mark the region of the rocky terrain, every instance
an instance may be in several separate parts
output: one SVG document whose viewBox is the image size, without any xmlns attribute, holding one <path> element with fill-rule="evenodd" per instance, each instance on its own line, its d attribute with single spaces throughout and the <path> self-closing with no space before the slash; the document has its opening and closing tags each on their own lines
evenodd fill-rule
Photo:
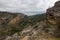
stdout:
<svg viewBox="0 0 60 40">
<path fill-rule="evenodd" d="M 59 1 L 54 4 L 56 5 L 51 8 L 47 9 L 47 12 L 43 14 L 40 14 L 32 16 L 27 16 L 23 14 L 19 13 L 21 14 L 17 13 L 4 12 L 0 12 L 0 40 L 60 40 L 60 1 Z"/>
</svg>

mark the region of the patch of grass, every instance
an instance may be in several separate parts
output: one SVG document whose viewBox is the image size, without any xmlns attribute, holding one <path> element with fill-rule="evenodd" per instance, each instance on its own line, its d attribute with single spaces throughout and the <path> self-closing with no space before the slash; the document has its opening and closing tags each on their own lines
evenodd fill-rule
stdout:
<svg viewBox="0 0 60 40">
<path fill-rule="evenodd" d="M 4 36 L 7 35 L 7 32 L 3 30 L 0 30 L 0 36 Z"/>
<path fill-rule="evenodd" d="M 56 40 L 60 40 L 60 38 L 56 38 Z"/>
<path fill-rule="evenodd" d="M 22 27 L 18 25 L 14 25 L 10 27 L 8 31 L 8 34 L 11 35 L 17 32 L 23 31 L 22 30 L 23 27 Z"/>
</svg>

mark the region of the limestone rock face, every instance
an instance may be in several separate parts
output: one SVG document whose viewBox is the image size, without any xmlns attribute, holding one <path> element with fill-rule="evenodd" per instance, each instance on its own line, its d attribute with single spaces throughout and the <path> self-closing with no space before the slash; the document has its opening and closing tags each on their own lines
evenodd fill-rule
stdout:
<svg viewBox="0 0 60 40">
<path fill-rule="evenodd" d="M 50 35 L 44 31 L 44 26 L 45 26 L 45 23 L 42 22 L 37 23 L 36 25 L 33 26 L 29 26 L 26 28 L 24 29 L 21 32 L 19 32 L 19 34 L 17 33 L 14 34 L 14 35 L 11 36 L 8 36 L 5 38 L 5 40 L 56 40 L 54 39 L 55 38 Z M 20 34 L 20 35 L 19 35 Z M 47 35 L 48 35 L 48 36 Z"/>
<path fill-rule="evenodd" d="M 57 25 L 58 25 L 58 21 L 59 19 L 58 18 L 60 18 L 60 1 L 56 2 L 55 5 L 52 8 L 47 9 L 47 13 L 46 14 L 47 14 L 47 25 L 51 27 L 49 28 L 50 30 L 49 31 L 51 31 L 51 34 L 53 32 L 53 35 L 55 35 L 56 36 L 57 32 L 59 35 L 60 33 L 58 33 L 58 26 Z M 51 28 L 51 29 L 50 29 Z"/>
</svg>

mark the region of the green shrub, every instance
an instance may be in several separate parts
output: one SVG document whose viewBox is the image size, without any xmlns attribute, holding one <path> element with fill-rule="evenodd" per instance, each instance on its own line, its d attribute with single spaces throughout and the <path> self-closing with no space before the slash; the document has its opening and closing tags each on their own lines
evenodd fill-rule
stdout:
<svg viewBox="0 0 60 40">
<path fill-rule="evenodd" d="M 8 31 L 8 35 L 11 35 L 17 32 L 19 32 L 23 29 L 20 28 L 23 28 L 18 25 L 13 25 L 15 26 L 11 26 L 11 27 Z"/>
<path fill-rule="evenodd" d="M 0 31 L 0 36 L 4 36 L 7 35 L 7 31 L 1 30 Z"/>
<path fill-rule="evenodd" d="M 60 38 L 56 38 L 56 40 L 60 40 Z"/>
</svg>

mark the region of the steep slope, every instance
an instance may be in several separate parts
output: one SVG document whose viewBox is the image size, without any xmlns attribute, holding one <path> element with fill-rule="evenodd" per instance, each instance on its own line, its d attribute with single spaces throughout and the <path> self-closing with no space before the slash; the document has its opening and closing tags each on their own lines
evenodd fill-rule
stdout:
<svg viewBox="0 0 60 40">
<path fill-rule="evenodd" d="M 4 12 L 0 12 L 0 27 L 4 28 L 6 26 L 14 25 L 19 23 L 23 21 L 25 17 L 28 17 L 25 15 L 20 13 L 16 13 Z"/>
<path fill-rule="evenodd" d="M 24 20 L 28 20 L 24 18 L 27 18 L 27 16 L 21 13 L 13 13 L 0 11 L 0 38 L 2 38 L 7 35 L 9 35 L 14 34 L 14 33 L 19 31 L 22 30 L 23 27 L 19 27 L 22 25 L 20 25 Z M 21 28 L 21 29 L 20 30 L 20 28 Z M 1 40 L 2 39 L 0 39 L 0 40 Z"/>
<path fill-rule="evenodd" d="M 14 33 L 16 34 L 12 35 L 12 37 L 10 36 L 6 36 L 8 37 L 4 40 L 54 40 L 54 37 L 53 37 L 47 33 L 46 33 L 43 31 L 45 23 L 43 26 L 43 22 L 40 22 L 38 23 L 37 24 L 32 26 L 28 26 L 27 28 L 23 29 L 23 31 L 18 33 Z M 46 36 L 47 35 L 49 36 Z"/>
<path fill-rule="evenodd" d="M 47 9 L 47 25 L 48 25 L 48 28 L 50 26 L 51 27 L 51 30 L 48 30 L 51 31 L 51 34 L 53 32 L 53 34 L 54 36 L 60 36 L 60 32 L 58 30 L 60 30 L 60 26 L 57 25 L 60 24 L 59 20 L 60 20 L 60 1 L 59 1 L 55 3 L 55 6 L 51 8 Z M 51 30 L 52 30 L 52 31 Z"/>
</svg>

